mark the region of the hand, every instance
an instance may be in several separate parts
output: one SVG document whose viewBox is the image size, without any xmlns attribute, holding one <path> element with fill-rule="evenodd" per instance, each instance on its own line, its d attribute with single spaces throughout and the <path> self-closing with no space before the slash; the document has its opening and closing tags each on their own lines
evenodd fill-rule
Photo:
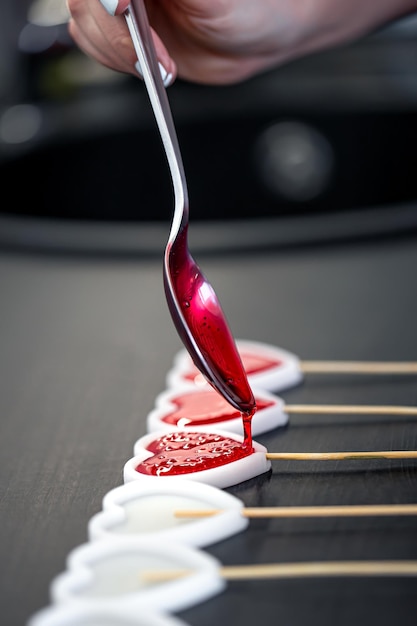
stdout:
<svg viewBox="0 0 417 626">
<path fill-rule="evenodd" d="M 189 81 L 211 84 L 225 84 L 237 82 L 301 56 L 353 40 L 417 8 L 417 0 L 274 0 L 147 0 L 146 5 L 159 60 L 173 81 L 177 75 Z M 99 62 L 120 72 L 135 73 L 136 57 L 122 13 L 129 4 L 129 0 L 101 0 L 106 9 L 96 0 L 67 0 L 70 13 L 69 32 L 79 48 Z"/>
</svg>

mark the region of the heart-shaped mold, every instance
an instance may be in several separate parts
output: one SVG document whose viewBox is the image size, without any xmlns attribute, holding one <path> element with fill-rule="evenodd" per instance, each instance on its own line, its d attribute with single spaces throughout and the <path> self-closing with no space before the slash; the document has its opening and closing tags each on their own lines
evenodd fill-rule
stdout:
<svg viewBox="0 0 417 626">
<path fill-rule="evenodd" d="M 215 428 L 243 435 L 243 422 L 241 413 L 233 407 L 217 392 L 208 385 L 204 387 L 186 386 L 175 389 L 166 390 L 157 396 L 154 409 L 147 416 L 147 432 L 180 430 L 202 430 L 207 431 Z M 255 436 L 288 424 L 288 416 L 284 411 L 284 403 L 282 399 L 268 392 L 254 390 L 257 409 L 252 419 L 252 434 Z"/>
<path fill-rule="evenodd" d="M 266 343 L 238 339 L 236 343 L 250 384 L 253 388 L 273 392 L 278 392 L 295 386 L 303 380 L 303 375 L 298 357 L 290 352 Z M 186 349 L 181 349 L 174 358 L 173 366 L 167 375 L 166 380 L 168 388 L 176 388 L 183 385 L 203 387 L 208 384 L 193 362 Z"/>
<path fill-rule="evenodd" d="M 176 617 L 152 612 L 148 609 L 142 613 L 136 610 L 131 612 L 130 614 L 121 607 L 117 610 L 107 607 L 103 607 L 101 601 L 90 605 L 80 606 L 51 606 L 44 609 L 32 616 L 26 626 L 188 626 L 186 623 Z"/>
<path fill-rule="evenodd" d="M 164 480 L 169 481 L 179 477 L 212 485 L 221 488 L 229 487 L 268 472 L 272 465 L 266 457 L 267 449 L 253 440 L 252 452 L 243 446 L 243 436 L 227 431 L 214 429 L 209 432 L 201 431 L 160 431 L 146 435 L 139 439 L 134 446 L 134 456 L 124 465 L 124 482 L 137 480 L 146 481 Z"/>
<path fill-rule="evenodd" d="M 103 499 L 103 510 L 92 517 L 89 522 L 88 531 L 90 540 L 98 540 L 137 536 L 183 544 L 195 547 L 204 547 L 222 540 L 247 528 L 249 520 L 242 516 L 243 502 L 230 494 L 211 485 L 178 479 L 170 481 L 152 481 L 148 482 L 136 481 L 127 483 L 108 492 Z M 221 513 L 207 517 L 191 519 L 175 517 L 175 511 L 182 509 L 204 510 L 211 509 L 221 510 Z"/>
<path fill-rule="evenodd" d="M 208 554 L 188 546 L 134 537 L 127 540 L 97 541 L 81 545 L 70 553 L 67 560 L 67 570 L 53 580 L 51 586 L 51 600 L 56 603 L 82 606 L 100 603 L 103 609 L 119 610 L 121 606 L 125 612 L 131 614 L 137 610 L 141 615 L 149 609 L 165 613 L 184 610 L 215 595 L 224 589 L 225 583 L 221 575 L 219 562 Z M 158 582 L 150 582 L 145 576 L 154 570 L 173 571 L 184 570 L 184 576 Z"/>
</svg>

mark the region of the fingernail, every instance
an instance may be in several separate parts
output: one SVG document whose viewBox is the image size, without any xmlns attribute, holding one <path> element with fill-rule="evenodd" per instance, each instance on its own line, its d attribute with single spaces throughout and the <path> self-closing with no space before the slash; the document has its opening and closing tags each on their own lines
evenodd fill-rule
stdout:
<svg viewBox="0 0 417 626">
<path fill-rule="evenodd" d="M 140 77 L 143 78 L 143 75 L 141 67 L 139 60 L 135 63 L 135 68 Z"/>
<path fill-rule="evenodd" d="M 168 73 L 165 69 L 163 65 L 159 62 L 158 64 L 159 66 L 161 76 L 165 87 L 167 87 L 172 83 L 173 77 L 172 73 Z"/>
<path fill-rule="evenodd" d="M 167 87 L 172 83 L 173 77 L 172 73 L 168 73 L 160 62 L 158 62 L 159 67 L 161 76 L 165 87 Z M 139 76 L 143 79 L 143 74 L 139 60 L 135 63 L 135 68 Z"/>
<path fill-rule="evenodd" d="M 116 12 L 118 5 L 118 0 L 100 0 L 100 2 L 105 9 L 110 15 L 114 16 Z"/>
</svg>

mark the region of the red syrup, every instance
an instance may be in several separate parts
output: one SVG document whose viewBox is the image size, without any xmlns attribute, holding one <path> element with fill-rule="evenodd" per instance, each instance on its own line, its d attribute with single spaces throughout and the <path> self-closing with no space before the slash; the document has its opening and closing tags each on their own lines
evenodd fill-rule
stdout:
<svg viewBox="0 0 417 626">
<path fill-rule="evenodd" d="M 239 441 L 214 433 L 182 432 L 171 433 L 160 437 L 147 446 L 147 450 L 155 454 L 136 466 L 136 471 L 143 474 L 157 476 L 176 476 L 216 468 L 244 458 L 252 454 L 253 450 L 244 447 Z"/>
<path fill-rule="evenodd" d="M 178 332 L 190 354 L 195 355 L 194 360 L 196 365 L 203 373 L 210 384 L 236 408 L 241 412 L 245 437 L 242 445 L 244 449 L 252 450 L 251 420 L 256 410 L 256 405 L 238 349 L 223 312 L 213 289 L 188 251 L 187 238 L 188 226 L 184 224 L 166 256 L 169 264 L 168 272 L 165 273 L 165 288 L 170 311 Z M 171 291 L 167 282 L 167 274 L 170 278 L 172 289 L 176 295 L 183 321 L 171 299 Z M 194 345 L 184 328 L 183 320 L 196 341 Z M 214 374 L 205 370 L 204 362 Z M 200 351 L 203 363 L 199 364 L 199 353 Z"/>
<path fill-rule="evenodd" d="M 189 427 L 215 424 L 221 422 L 233 420 L 241 416 L 241 413 L 235 409 L 221 396 L 209 387 L 207 390 L 199 390 L 194 393 L 188 392 L 170 398 L 170 403 L 174 404 L 176 408 L 162 418 L 162 421 L 168 424 L 180 427 Z M 273 405 L 272 400 L 265 400 L 256 398 L 256 403 L 258 411 Z"/>
<path fill-rule="evenodd" d="M 275 359 L 261 355 L 256 355 L 252 353 L 246 353 L 242 350 L 240 353 L 243 365 L 247 375 L 258 374 L 277 367 L 283 366 L 284 362 L 279 359 Z M 199 372 L 197 368 L 192 363 L 192 368 L 184 375 L 184 379 L 187 380 L 194 381 Z"/>
</svg>

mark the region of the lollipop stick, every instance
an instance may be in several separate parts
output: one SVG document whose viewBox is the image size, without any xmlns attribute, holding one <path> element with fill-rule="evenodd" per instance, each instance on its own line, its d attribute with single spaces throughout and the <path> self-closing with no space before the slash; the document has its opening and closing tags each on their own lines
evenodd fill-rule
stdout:
<svg viewBox="0 0 417 626">
<path fill-rule="evenodd" d="M 323 461 L 342 460 L 371 459 L 412 459 L 417 458 L 417 450 L 410 451 L 383 451 L 349 452 L 331 452 L 309 453 L 293 453 L 289 452 L 269 453 L 265 453 L 268 460 L 294 460 L 305 461 L 316 460 Z"/>
<path fill-rule="evenodd" d="M 315 577 L 348 576 L 417 576 L 417 561 L 349 561 L 347 562 L 322 562 L 252 565 L 222 567 L 222 576 L 229 580 L 250 579 Z"/>
<path fill-rule="evenodd" d="M 352 517 L 385 516 L 413 516 L 417 515 L 417 504 L 407 504 L 405 505 L 349 505 L 297 507 L 298 506 L 282 507 L 249 507 L 243 508 L 240 512 L 243 517 L 252 518 L 298 518 L 331 517 Z M 190 510 L 178 510 L 174 511 L 175 517 L 200 518 L 219 514 L 223 510 L 215 509 L 211 509 L 203 510 L 194 509 Z"/>
<path fill-rule="evenodd" d="M 378 577 L 389 576 L 417 576 L 417 561 L 337 561 L 335 562 L 306 562 L 231 566 L 221 567 L 220 572 L 221 576 L 228 580 L 238 580 L 300 578 L 325 577 L 374 576 Z M 143 573 L 141 577 L 143 582 L 152 583 L 162 582 L 191 574 L 192 570 L 150 570 Z"/>
<path fill-rule="evenodd" d="M 285 405 L 283 410 L 287 413 L 323 414 L 349 414 L 392 415 L 417 416 L 417 407 L 407 406 L 389 406 L 367 405 L 314 405 L 300 404 L 298 405 Z"/>
<path fill-rule="evenodd" d="M 300 365 L 301 369 L 305 373 L 331 373 L 335 374 L 339 373 L 350 374 L 417 374 L 417 362 L 368 362 L 346 361 L 301 361 Z"/>
</svg>

